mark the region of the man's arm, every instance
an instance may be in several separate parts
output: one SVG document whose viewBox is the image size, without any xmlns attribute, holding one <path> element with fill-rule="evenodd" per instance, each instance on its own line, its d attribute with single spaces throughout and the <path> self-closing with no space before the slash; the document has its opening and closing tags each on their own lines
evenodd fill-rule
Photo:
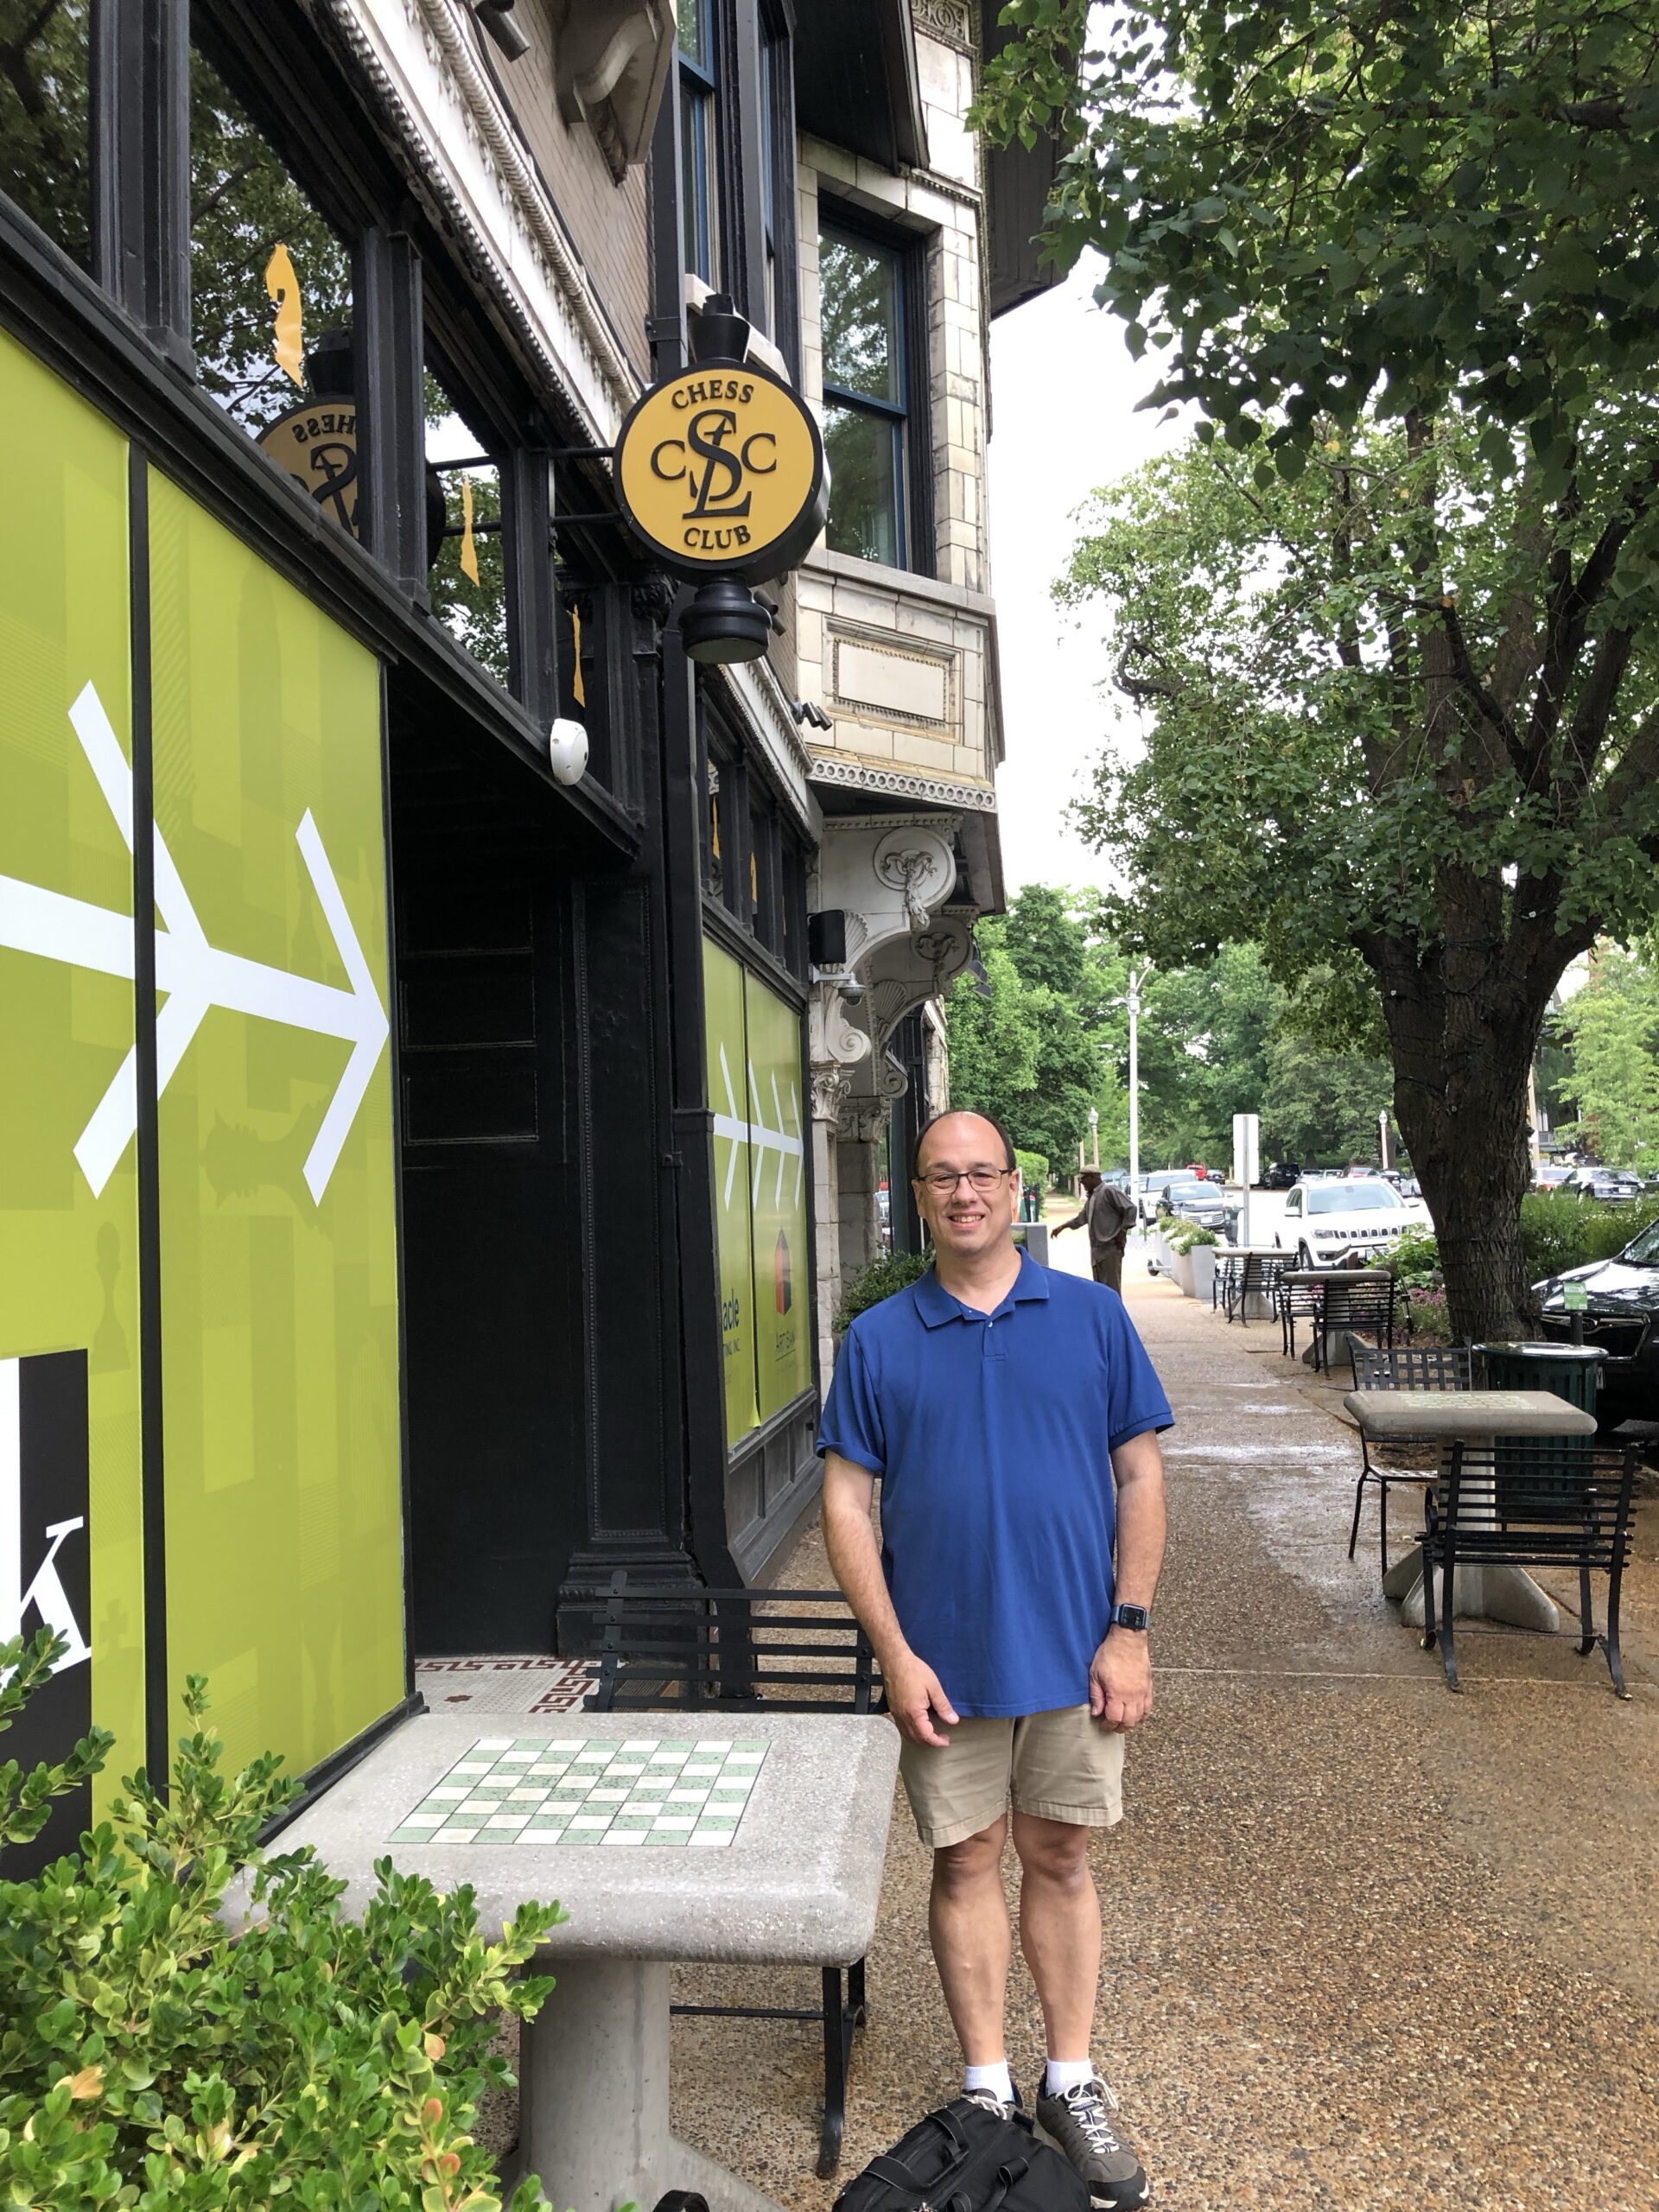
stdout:
<svg viewBox="0 0 1659 2212">
<path fill-rule="evenodd" d="M 888 1707 L 901 1732 L 914 1742 L 942 1748 L 950 1739 L 938 1732 L 933 1716 L 951 1726 L 958 1718 L 932 1670 L 910 1649 L 894 1611 L 886 1582 L 871 1517 L 875 1478 L 868 1470 L 832 1451 L 824 1455 L 822 1526 L 832 1573 L 870 1643 L 881 1671 Z"/>
<path fill-rule="evenodd" d="M 1110 1454 L 1116 1488 L 1116 1598 L 1120 1602 L 1152 1608 L 1165 1548 L 1166 1523 L 1161 1455 L 1155 1433 L 1149 1431 L 1126 1441 Z M 1090 1672 L 1090 1713 L 1111 1729 L 1127 1732 L 1137 1726 L 1152 1709 L 1153 1695 L 1148 1633 L 1113 1626 L 1096 1654 Z"/>
<path fill-rule="evenodd" d="M 1079 1212 L 1066 1221 L 1056 1225 L 1055 1233 L 1058 1233 L 1062 1230 L 1077 1228 L 1085 1225 L 1089 1219 L 1090 1209 L 1087 1198 Z"/>
</svg>

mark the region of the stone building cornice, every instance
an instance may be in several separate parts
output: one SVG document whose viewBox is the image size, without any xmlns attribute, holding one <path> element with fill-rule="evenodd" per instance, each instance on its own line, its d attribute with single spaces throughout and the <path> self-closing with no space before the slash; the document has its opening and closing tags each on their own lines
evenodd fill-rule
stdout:
<svg viewBox="0 0 1659 2212">
<path fill-rule="evenodd" d="M 946 808 L 995 814 L 997 801 L 993 789 L 918 772 L 878 766 L 844 755 L 813 751 L 809 779 L 815 784 L 859 790 L 887 797 Z"/>
<path fill-rule="evenodd" d="M 497 301 L 598 442 L 609 442 L 640 388 L 640 379 L 613 331 L 582 263 L 518 143 L 509 115 L 473 52 L 453 0 L 319 0 L 347 44 L 430 193 L 474 254 Z"/>
</svg>

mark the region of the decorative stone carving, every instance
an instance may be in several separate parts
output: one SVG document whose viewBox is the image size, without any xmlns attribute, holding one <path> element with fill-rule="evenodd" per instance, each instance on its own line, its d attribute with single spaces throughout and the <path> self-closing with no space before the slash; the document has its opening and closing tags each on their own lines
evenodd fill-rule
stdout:
<svg viewBox="0 0 1659 2212">
<path fill-rule="evenodd" d="M 836 982 L 830 978 L 815 984 L 809 1005 L 809 1057 L 813 1067 L 834 1065 L 849 1069 L 868 1056 L 871 1047 L 869 1035 L 850 1018 L 848 1007 Z"/>
<path fill-rule="evenodd" d="M 891 1097 L 899 1093 L 889 1093 L 876 1098 L 865 1095 L 849 1098 L 842 1108 L 839 1122 L 839 1134 L 844 1140 L 871 1143 L 876 1141 L 890 1111 Z M 899 1091 L 904 1088 L 901 1076 Z"/>
<path fill-rule="evenodd" d="M 880 839 L 871 858 L 877 880 L 901 894 L 906 916 L 913 930 L 925 929 L 932 906 L 947 895 L 955 882 L 956 867 L 949 842 L 931 827 L 912 823 L 894 829 Z"/>
<path fill-rule="evenodd" d="M 868 1023 L 874 1049 L 879 1059 L 899 1022 L 913 1008 L 940 995 L 953 977 L 965 967 L 972 953 L 972 909 L 956 909 L 940 914 L 931 926 L 903 943 L 890 940 L 871 964 L 867 1000 Z"/>
<path fill-rule="evenodd" d="M 824 749 L 810 748 L 810 782 L 868 791 L 904 799 L 931 803 L 959 810 L 995 812 L 996 797 L 989 785 L 976 785 L 901 769 L 882 768 Z"/>
<path fill-rule="evenodd" d="M 670 0 L 554 0 L 555 79 L 561 111 L 568 124 L 586 123 L 601 145 L 614 176 L 620 181 L 629 167 L 645 160 L 675 47 L 675 17 Z"/>
<path fill-rule="evenodd" d="M 850 1095 L 851 1077 L 844 1067 L 830 1062 L 822 1066 L 815 1065 L 810 1071 L 811 1111 L 814 1121 L 838 1125 Z"/>
<path fill-rule="evenodd" d="M 969 0 L 911 0 L 912 21 L 916 30 L 971 54 L 975 50 L 972 10 Z"/>
</svg>

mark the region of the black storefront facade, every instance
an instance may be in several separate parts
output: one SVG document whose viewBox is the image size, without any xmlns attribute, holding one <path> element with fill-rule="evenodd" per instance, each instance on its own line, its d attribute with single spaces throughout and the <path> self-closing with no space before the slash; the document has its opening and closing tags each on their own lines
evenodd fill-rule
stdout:
<svg viewBox="0 0 1659 2212">
<path fill-rule="evenodd" d="M 46 395 L 74 451 L 30 488 L 69 515 L 43 637 L 64 701 L 42 679 L 0 761 L 15 798 L 50 752 L 48 815 L 80 817 L 85 767 L 61 725 L 76 662 L 83 437 L 123 482 L 126 714 L 111 715 L 131 770 L 127 859 L 108 820 L 90 831 L 107 882 L 125 868 L 130 951 L 105 963 L 114 1066 L 128 1023 L 137 1126 L 99 1205 L 130 1185 L 111 1264 L 107 1222 L 62 1252 L 65 1319 L 16 1324 L 0 1366 L 86 1339 L 94 1377 L 109 1363 L 80 1307 L 122 1300 L 122 1384 L 94 1381 L 89 1548 L 88 1709 L 154 1763 L 172 1735 L 184 1672 L 213 1676 L 233 1755 L 275 1745 L 298 1770 L 326 1774 L 410 1707 L 415 1655 L 575 1649 L 615 1567 L 671 1583 L 760 1577 L 810 1503 L 817 1338 L 804 1328 L 792 1395 L 761 1388 L 728 1450 L 731 1346 L 721 1242 L 722 1191 L 799 1209 L 749 1278 L 811 1311 L 810 1144 L 804 1141 L 806 878 L 817 823 L 779 685 L 693 666 L 676 626 L 683 594 L 623 527 L 592 416 L 404 137 L 397 101 L 343 8 L 99 0 L 56 11 L 39 65 L 64 128 L 11 161 L 0 196 L 0 334 L 17 391 Z M 281 861 L 238 862 L 234 812 L 213 824 L 229 900 L 270 872 L 276 971 L 370 1012 L 319 1058 L 314 1094 L 280 1056 L 302 1020 L 215 1002 L 181 1054 L 168 1017 L 185 947 L 162 896 L 191 835 L 208 836 L 206 768 L 181 769 L 169 685 L 207 715 L 206 677 L 178 677 L 181 655 L 219 670 L 248 732 L 284 697 L 305 626 L 317 697 L 287 715 L 324 795 L 264 793 L 253 740 L 238 754 L 239 799 L 281 816 Z M 685 359 L 683 104 L 659 99 L 652 128 L 650 368 L 663 376 Z M 235 1219 L 236 1276 L 175 1259 L 181 1153 L 168 1122 L 210 1034 L 258 1105 L 241 1119 L 200 1085 L 201 1252 Z M 796 1099 L 711 1100 L 706 979 L 716 957 L 739 970 L 777 1071 L 795 1052 Z M 333 666 L 350 669 L 363 745 L 378 760 L 379 822 L 327 807 Z M 277 245 L 334 288 L 305 283 L 300 354 L 278 406 L 247 363 L 283 335 Z M 370 1070 L 331 1185 L 294 1173 L 317 1157 L 347 1048 Z M 738 308 L 760 302 L 769 281 L 758 175 L 749 211 L 728 209 Z M 309 408 L 334 454 L 306 483 L 261 450 L 260 432 Z M 157 516 L 176 505 L 200 542 L 185 613 L 168 614 Z M 359 1147 L 388 1233 L 326 1243 Z M 289 1437 L 284 1398 L 329 1403 L 327 1479 Z M 50 969 L 71 988 L 70 952 L 0 942 L 0 988 Z M 37 1207 L 12 1176 L 6 1261 L 26 1268 Z M 587 772 L 562 783 L 548 754 L 555 721 L 586 730 Z M 259 1166 L 254 1135 L 304 1092 L 291 1160 L 279 1131 Z M 215 617 L 211 570 L 245 562 L 251 582 Z M 240 1585 L 197 1635 L 194 1593 L 212 1581 Z M 467 562 L 499 588 L 471 606 L 455 579 Z M 202 303 L 241 285 L 236 313 L 204 329 Z M 67 1090 L 100 1085 L 65 1046 Z M 190 1313 L 207 1349 L 194 1363 L 178 1319 Z M 245 961 L 233 914 L 214 949 Z M 25 1047 L 48 1052 L 20 995 Z M 289 1559 L 310 1595 L 285 1603 Z M 338 960 L 353 927 L 363 969 Z M 325 250 L 302 251 L 308 213 Z"/>
</svg>

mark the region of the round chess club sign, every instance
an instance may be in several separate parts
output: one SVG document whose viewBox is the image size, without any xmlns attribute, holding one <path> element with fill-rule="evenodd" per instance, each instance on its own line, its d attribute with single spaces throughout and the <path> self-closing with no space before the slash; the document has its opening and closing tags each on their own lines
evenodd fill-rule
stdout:
<svg viewBox="0 0 1659 2212">
<path fill-rule="evenodd" d="M 694 579 L 728 574 L 753 583 L 780 575 L 798 563 L 823 528 L 827 513 L 828 482 L 822 439 L 812 412 L 792 389 L 768 372 L 739 363 L 714 360 L 681 370 L 645 393 L 626 418 L 616 448 L 615 479 L 621 502 L 633 526 L 671 569 Z"/>
</svg>

